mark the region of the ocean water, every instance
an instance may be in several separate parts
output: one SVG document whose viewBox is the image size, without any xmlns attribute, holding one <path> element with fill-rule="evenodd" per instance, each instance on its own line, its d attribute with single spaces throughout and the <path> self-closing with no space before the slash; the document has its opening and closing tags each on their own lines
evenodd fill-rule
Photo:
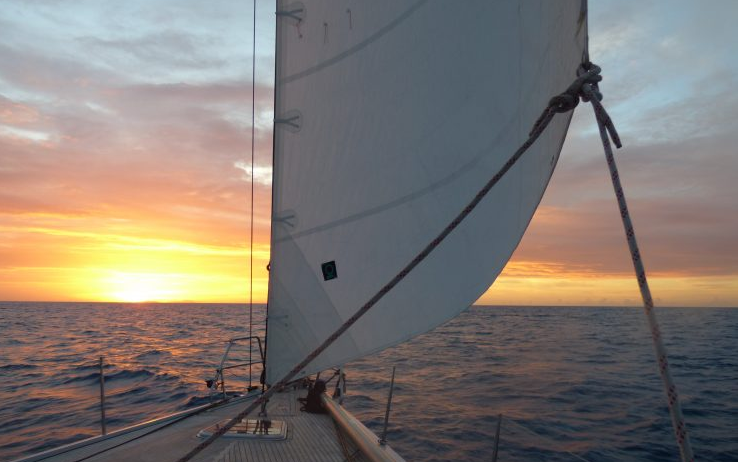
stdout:
<svg viewBox="0 0 738 462">
<path fill-rule="evenodd" d="M 458 318 L 407 343 L 347 365 L 348 393 L 344 405 L 376 432 L 380 432 L 392 366 L 397 370 L 388 442 L 409 461 L 491 460 L 498 415 L 502 415 L 499 461 L 675 461 L 679 459 L 645 321 L 641 309 L 568 307 L 473 307 Z M 98 356 L 105 356 L 108 431 L 209 401 L 203 379 L 210 378 L 222 355 L 226 338 L 247 335 L 248 307 L 244 305 L 179 304 L 25 303 L 0 303 L 0 461 L 99 434 Z M 738 461 L 738 309 L 669 309 L 658 311 L 698 461 Z M 246 386 L 246 378 L 233 371 L 225 378 L 229 388 Z M 262 326 L 263 306 L 254 309 L 256 326 Z M 243 347 L 233 352 L 236 359 L 245 359 L 248 354 Z"/>
</svg>

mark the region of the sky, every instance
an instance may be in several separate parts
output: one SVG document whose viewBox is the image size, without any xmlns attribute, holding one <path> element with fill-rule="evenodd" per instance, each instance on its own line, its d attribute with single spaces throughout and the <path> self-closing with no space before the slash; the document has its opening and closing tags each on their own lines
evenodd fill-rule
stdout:
<svg viewBox="0 0 738 462">
<path fill-rule="evenodd" d="M 0 17 L 0 300 L 245 302 L 249 299 L 250 164 L 252 81 L 252 6 L 244 2 L 164 0 L 105 1 L 101 0 L 4 0 Z M 657 306 L 738 306 L 738 64 L 733 55 L 738 46 L 738 1 L 590 1 L 590 55 L 603 68 L 605 101 L 625 144 L 616 156 Z M 480 304 L 637 306 L 641 301 L 591 109 L 582 104 L 577 108 L 558 166 L 542 202 L 516 252 L 495 284 L 479 299 Z M 263 302 L 266 296 L 269 229 L 274 42 L 273 2 L 258 2 L 256 16 L 254 301 Z"/>
</svg>

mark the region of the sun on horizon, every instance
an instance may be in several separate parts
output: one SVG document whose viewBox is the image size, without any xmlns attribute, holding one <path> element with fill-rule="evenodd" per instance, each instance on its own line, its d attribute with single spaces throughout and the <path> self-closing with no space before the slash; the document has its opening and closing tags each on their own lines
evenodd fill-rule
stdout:
<svg viewBox="0 0 738 462">
<path fill-rule="evenodd" d="M 165 275 L 153 273 L 121 273 L 111 277 L 108 283 L 110 286 L 110 295 L 111 301 L 130 302 L 132 303 L 150 301 L 161 301 L 181 299 L 184 295 L 178 283 Z"/>
</svg>

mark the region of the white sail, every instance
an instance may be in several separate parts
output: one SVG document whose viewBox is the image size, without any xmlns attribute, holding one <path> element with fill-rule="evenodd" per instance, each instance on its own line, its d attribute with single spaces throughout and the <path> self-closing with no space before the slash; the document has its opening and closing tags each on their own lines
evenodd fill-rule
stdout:
<svg viewBox="0 0 738 462">
<path fill-rule="evenodd" d="M 586 48 L 586 3 L 579 0 L 464 1 L 392 0 L 352 1 L 318 0 L 278 1 L 272 242 L 267 339 L 267 383 L 275 383 L 375 294 L 449 223 L 521 144 L 547 102 L 571 83 Z M 314 373 L 399 343 L 431 329 L 465 310 L 490 286 L 517 246 L 540 200 L 557 161 L 571 116 L 558 115 L 540 139 L 462 224 L 434 252 L 337 341 L 306 368 L 301 375 Z"/>
</svg>

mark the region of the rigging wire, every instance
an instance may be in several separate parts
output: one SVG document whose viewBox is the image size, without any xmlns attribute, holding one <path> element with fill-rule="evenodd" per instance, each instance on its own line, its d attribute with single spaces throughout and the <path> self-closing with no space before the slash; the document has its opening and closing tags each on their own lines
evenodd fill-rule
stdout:
<svg viewBox="0 0 738 462">
<path fill-rule="evenodd" d="M 253 13 L 252 44 L 252 98 L 251 131 L 251 192 L 250 196 L 251 200 L 250 215 L 250 239 L 249 254 L 250 258 L 249 265 L 249 336 L 253 336 L 253 245 L 254 223 L 254 185 L 255 129 L 255 51 L 256 29 L 256 0 L 253 0 Z M 252 387 L 252 342 L 249 342 L 249 387 Z"/>
</svg>

